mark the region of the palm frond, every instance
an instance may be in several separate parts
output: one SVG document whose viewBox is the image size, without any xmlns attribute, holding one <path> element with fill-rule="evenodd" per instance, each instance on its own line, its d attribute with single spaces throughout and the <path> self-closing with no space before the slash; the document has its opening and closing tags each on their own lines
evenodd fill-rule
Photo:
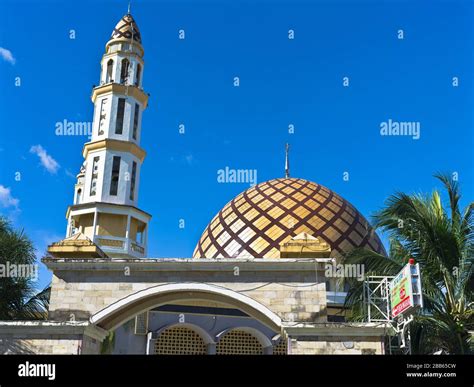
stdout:
<svg viewBox="0 0 474 387">
<path fill-rule="evenodd" d="M 389 258 L 358 249 L 346 255 L 345 262 L 364 264 L 366 274 L 383 275 L 387 276 L 396 274 L 411 256 L 420 264 L 424 302 L 424 307 L 415 319 L 417 350 L 421 353 L 433 353 L 440 350 L 450 353 L 467 353 L 473 344 L 468 332 L 474 330 L 474 304 L 473 300 L 474 286 L 473 274 L 474 268 L 474 203 L 470 203 L 462 212 L 459 207 L 461 196 L 458 183 L 446 174 L 438 174 L 434 176 L 442 182 L 449 198 L 449 204 L 446 210 L 443 206 L 440 193 L 435 190 L 431 195 L 421 194 L 409 194 L 398 192 L 388 197 L 383 208 L 373 216 L 373 225 L 387 234 L 390 241 Z M 346 304 L 354 313 L 355 318 L 363 319 L 363 284 L 350 280 Z"/>
</svg>

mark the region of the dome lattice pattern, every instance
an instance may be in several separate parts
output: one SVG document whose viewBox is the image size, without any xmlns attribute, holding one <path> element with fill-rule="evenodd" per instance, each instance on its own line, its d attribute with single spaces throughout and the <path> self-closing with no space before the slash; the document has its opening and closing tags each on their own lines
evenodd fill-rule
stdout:
<svg viewBox="0 0 474 387">
<path fill-rule="evenodd" d="M 112 32 L 111 39 L 132 39 L 141 44 L 141 37 L 140 32 L 136 23 L 132 16 L 128 14 L 124 16 L 117 24 Z"/>
<path fill-rule="evenodd" d="M 365 247 L 382 254 L 386 254 L 382 243 L 365 218 L 347 201 L 327 188 L 307 180 L 292 178 L 280 178 L 261 183 L 245 191 L 226 204 L 212 220 L 203 233 L 192 255 L 196 258 L 224 258 L 247 257 L 280 258 L 280 245 L 287 242 L 300 233 L 305 232 L 328 243 L 332 250 L 331 256 L 338 256 L 357 247 Z"/>
</svg>

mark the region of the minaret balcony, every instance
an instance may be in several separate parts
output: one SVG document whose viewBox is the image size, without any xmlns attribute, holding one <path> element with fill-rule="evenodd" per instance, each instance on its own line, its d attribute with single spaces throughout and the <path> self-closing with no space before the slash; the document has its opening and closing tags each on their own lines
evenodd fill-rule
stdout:
<svg viewBox="0 0 474 387">
<path fill-rule="evenodd" d="M 149 214 L 133 206 L 101 202 L 90 202 L 76 205 L 70 206 L 67 213 L 68 223 L 67 237 L 80 233 L 84 234 L 102 250 L 108 256 L 112 258 L 128 257 L 137 258 L 143 258 L 147 256 L 148 223 L 151 218 Z"/>
<path fill-rule="evenodd" d="M 106 236 L 96 235 L 94 241 L 107 255 L 112 256 L 116 256 L 123 255 L 132 256 L 138 258 L 144 258 L 146 250 L 145 245 L 134 240 L 129 238 L 125 238 L 110 236 Z"/>
<path fill-rule="evenodd" d="M 93 88 L 105 86 L 105 85 L 116 84 L 127 86 L 131 86 L 135 87 L 144 92 L 144 88 L 140 85 L 138 81 L 135 81 L 131 83 L 127 81 L 128 82 L 116 82 L 112 79 L 113 80 L 105 81 L 101 81 L 99 86 L 93 85 Z"/>
</svg>

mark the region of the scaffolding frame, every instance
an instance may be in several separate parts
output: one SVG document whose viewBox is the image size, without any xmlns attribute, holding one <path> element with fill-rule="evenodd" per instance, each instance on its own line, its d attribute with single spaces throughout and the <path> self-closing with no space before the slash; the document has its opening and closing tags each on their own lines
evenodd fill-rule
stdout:
<svg viewBox="0 0 474 387">
<path fill-rule="evenodd" d="M 390 280 L 394 278 L 393 276 L 368 276 L 364 282 L 363 295 L 363 301 L 367 311 L 367 316 L 368 322 L 391 322 L 392 320 L 390 314 L 390 302 L 389 300 L 390 290 L 389 286 Z"/>
<path fill-rule="evenodd" d="M 390 283 L 394 276 L 367 276 L 363 285 L 363 301 L 367 314 L 367 322 L 386 323 L 391 325 L 398 340 L 398 346 L 392 346 L 392 335 L 387 334 L 389 341 L 389 352 L 391 355 L 394 348 L 400 349 L 405 354 L 411 354 L 410 324 L 413 320 L 413 316 L 410 312 L 404 315 L 400 315 L 393 319 L 391 315 L 390 302 Z"/>
</svg>

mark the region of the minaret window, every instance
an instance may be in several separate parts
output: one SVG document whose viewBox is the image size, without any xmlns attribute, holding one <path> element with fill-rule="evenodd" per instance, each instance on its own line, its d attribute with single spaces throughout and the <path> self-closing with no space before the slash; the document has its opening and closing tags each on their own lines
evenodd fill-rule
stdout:
<svg viewBox="0 0 474 387">
<path fill-rule="evenodd" d="M 107 63 L 107 66 L 106 81 L 104 82 L 108 83 L 113 82 L 113 61 L 111 58 Z"/>
<path fill-rule="evenodd" d="M 75 204 L 79 204 L 81 203 L 82 195 L 82 191 L 83 190 L 79 189 L 77 191 L 76 201 Z"/>
<path fill-rule="evenodd" d="M 110 189 L 110 195 L 115 196 L 117 195 L 118 189 L 119 176 L 120 170 L 120 166 L 121 158 L 118 156 L 114 156 L 113 159 L 112 171 Z"/>
<path fill-rule="evenodd" d="M 138 103 L 135 103 L 134 119 L 133 126 L 133 139 L 136 140 L 137 138 L 137 133 L 139 117 L 140 107 Z"/>
<path fill-rule="evenodd" d="M 136 174 L 137 164 L 134 160 L 133 162 L 131 179 L 130 192 L 130 200 L 134 200 L 134 196 L 136 179 Z"/>
<path fill-rule="evenodd" d="M 98 167 L 99 159 L 101 159 L 97 156 L 98 157 L 94 157 L 93 162 L 92 175 L 90 191 L 90 196 L 95 196 L 96 194 L 96 189 L 98 177 Z"/>
<path fill-rule="evenodd" d="M 100 112 L 99 123 L 98 135 L 103 135 L 104 133 L 104 126 L 106 118 L 106 110 L 107 98 L 103 98 L 101 102 Z"/>
<path fill-rule="evenodd" d="M 124 113 L 125 107 L 125 99 L 123 98 L 119 98 L 117 111 L 116 122 L 115 134 L 122 134 L 123 130 Z"/>
<path fill-rule="evenodd" d="M 123 84 L 128 83 L 128 79 L 130 62 L 129 63 L 128 59 L 123 59 L 121 63 L 121 78 L 120 83 Z"/>
<path fill-rule="evenodd" d="M 136 73 L 135 86 L 139 87 L 140 85 L 141 70 L 141 66 L 142 65 L 138 64 L 137 65 Z"/>
</svg>

